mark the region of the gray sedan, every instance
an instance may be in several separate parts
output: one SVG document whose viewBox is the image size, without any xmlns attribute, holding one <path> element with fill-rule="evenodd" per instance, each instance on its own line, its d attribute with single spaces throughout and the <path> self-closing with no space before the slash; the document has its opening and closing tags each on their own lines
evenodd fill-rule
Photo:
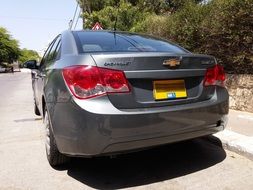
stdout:
<svg viewBox="0 0 253 190">
<path fill-rule="evenodd" d="M 194 54 L 175 44 L 155 37 L 131 33 L 111 31 L 65 31 L 54 39 L 46 51 L 42 60 L 39 64 L 31 60 L 27 66 L 32 69 L 32 81 L 34 93 L 35 113 L 42 116 L 44 120 L 46 135 L 46 152 L 49 163 L 54 166 L 67 162 L 69 158 L 75 156 L 90 157 L 106 155 L 112 155 L 194 138 L 212 134 L 224 129 L 227 121 L 229 94 L 224 86 L 225 74 L 223 69 L 212 56 Z"/>
</svg>

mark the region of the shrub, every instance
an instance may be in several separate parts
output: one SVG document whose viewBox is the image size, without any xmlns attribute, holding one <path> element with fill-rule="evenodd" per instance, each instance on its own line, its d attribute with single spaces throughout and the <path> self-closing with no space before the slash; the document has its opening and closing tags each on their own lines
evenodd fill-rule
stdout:
<svg viewBox="0 0 253 190">
<path fill-rule="evenodd" d="M 145 21 L 136 25 L 133 29 L 133 31 L 144 32 L 171 40 L 196 53 L 204 53 L 214 55 L 217 59 L 219 63 L 224 65 L 227 72 L 232 73 L 240 73 L 253 74 L 253 0 L 213 0 L 205 4 L 197 4 L 190 1 L 187 3 L 179 10 L 173 14 L 171 14 L 160 16 L 148 16 Z"/>
<path fill-rule="evenodd" d="M 215 0 L 210 3 L 210 11 L 209 16 L 205 19 L 200 27 L 200 32 L 202 35 L 201 41 L 202 46 L 196 50 L 200 52 L 212 54 L 216 56 L 219 62 L 225 65 L 227 72 L 234 73 L 240 73 L 253 74 L 253 7 L 253 0 Z"/>
</svg>

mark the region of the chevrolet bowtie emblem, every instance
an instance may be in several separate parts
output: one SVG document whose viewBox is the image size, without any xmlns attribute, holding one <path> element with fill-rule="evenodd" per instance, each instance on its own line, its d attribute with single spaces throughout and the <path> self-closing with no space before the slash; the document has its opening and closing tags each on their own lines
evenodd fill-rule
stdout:
<svg viewBox="0 0 253 190">
<path fill-rule="evenodd" d="M 180 65 L 180 59 L 175 59 L 177 58 L 173 59 L 165 60 L 163 63 L 163 65 L 168 66 L 174 67 Z"/>
</svg>

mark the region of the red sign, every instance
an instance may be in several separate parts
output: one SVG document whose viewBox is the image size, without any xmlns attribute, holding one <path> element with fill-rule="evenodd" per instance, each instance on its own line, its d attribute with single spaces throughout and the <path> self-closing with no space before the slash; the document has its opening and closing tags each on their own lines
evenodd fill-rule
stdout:
<svg viewBox="0 0 253 190">
<path fill-rule="evenodd" d="M 100 24 L 101 23 L 96 22 L 94 26 L 93 25 L 92 30 L 103 30 L 103 29 Z"/>
</svg>

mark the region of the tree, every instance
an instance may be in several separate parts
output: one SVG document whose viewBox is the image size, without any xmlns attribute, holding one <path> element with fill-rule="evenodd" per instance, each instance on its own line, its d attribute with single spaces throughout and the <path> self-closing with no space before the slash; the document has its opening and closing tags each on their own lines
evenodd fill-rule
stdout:
<svg viewBox="0 0 253 190">
<path fill-rule="evenodd" d="M 173 13 L 177 11 L 178 10 L 182 9 L 185 5 L 190 3 L 194 3 L 195 5 L 203 1 L 204 0 L 166 0 L 166 2 L 168 6 L 169 8 L 170 6 L 170 11 Z"/>
<path fill-rule="evenodd" d="M 90 14 L 94 11 L 99 11 L 103 9 L 107 6 L 113 6 L 117 5 L 120 1 L 121 0 L 77 0 L 78 3 L 81 8 L 82 8 L 84 14 L 86 11 L 89 15 Z"/>
<path fill-rule="evenodd" d="M 35 51 L 33 50 L 29 50 L 25 48 L 21 50 L 21 54 L 18 60 L 20 60 L 18 61 L 22 64 L 27 61 L 30 60 L 35 60 L 40 59 L 40 58 L 39 54 Z"/>
<path fill-rule="evenodd" d="M 116 6 L 107 6 L 102 9 L 103 10 L 97 11 L 93 11 L 90 15 L 88 12 L 84 13 L 84 17 L 86 21 L 85 24 L 85 28 L 92 28 L 92 27 L 96 22 L 100 22 L 101 23 L 103 28 L 106 29 L 114 29 L 115 22 L 117 16 L 117 22 L 116 26 L 117 30 L 125 31 L 129 31 L 136 24 L 144 19 L 149 13 L 147 12 L 141 12 L 137 6 L 133 6 L 131 3 L 124 1 L 120 1 L 118 5 Z"/>
<path fill-rule="evenodd" d="M 147 10 L 143 11 L 143 7 L 138 6 L 139 2 L 138 0 L 135 3 L 134 1 L 120 0 L 78 0 L 78 2 L 83 11 L 84 23 L 84 28 L 92 28 L 92 27 L 96 22 L 100 22 L 102 25 L 104 29 L 113 29 L 114 27 L 115 21 L 117 16 L 117 30 L 130 31 L 133 26 L 139 22 L 144 20 L 145 17 L 149 14 L 150 14 Z"/>
<path fill-rule="evenodd" d="M 6 29 L 2 27 L 0 27 L 0 63 L 4 62 L 11 63 L 17 60 L 20 54 L 20 52 L 19 45 L 17 40 L 13 39 Z"/>
<path fill-rule="evenodd" d="M 203 3 L 197 3 L 193 1 L 189 1 L 175 12 L 169 15 L 152 15 L 146 18 L 144 22 L 140 23 L 138 27 L 135 24 L 134 31 L 137 32 L 147 33 L 154 36 L 158 36 L 175 42 L 181 45 L 185 48 L 193 52 L 214 55 L 219 63 L 225 66 L 225 70 L 229 73 L 248 74 L 253 74 L 253 37 L 252 33 L 253 29 L 253 0 L 214 0 Z"/>
<path fill-rule="evenodd" d="M 100 22 L 103 26 L 103 28 L 108 29 L 113 29 L 114 24 L 117 16 L 117 29 L 127 31 L 133 31 L 137 28 L 139 28 L 141 23 L 150 15 L 154 15 L 169 14 L 173 13 L 186 4 L 186 3 L 191 2 L 197 3 L 202 0 L 77 0 L 83 12 L 84 28 L 91 28 L 96 22 Z"/>
</svg>

